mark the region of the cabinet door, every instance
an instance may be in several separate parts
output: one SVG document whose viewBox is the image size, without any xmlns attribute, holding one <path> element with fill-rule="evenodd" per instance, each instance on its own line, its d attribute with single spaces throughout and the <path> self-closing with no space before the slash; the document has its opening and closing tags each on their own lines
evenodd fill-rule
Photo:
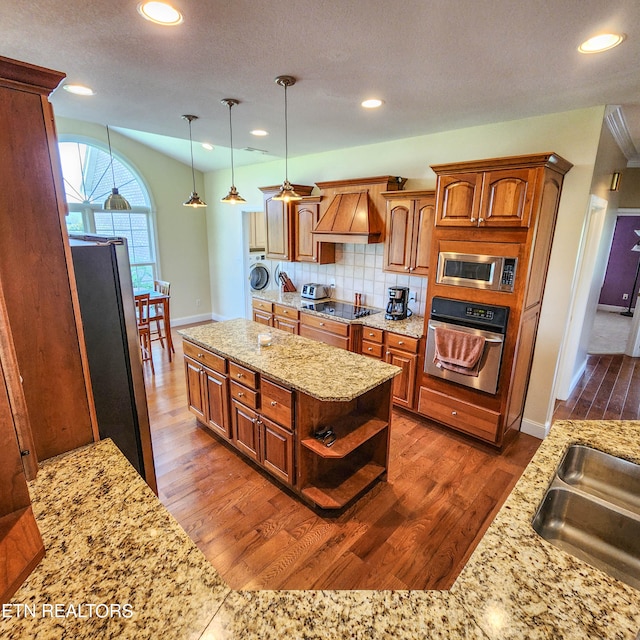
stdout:
<svg viewBox="0 0 640 640">
<path fill-rule="evenodd" d="M 295 253 L 294 260 L 305 262 L 317 262 L 317 243 L 312 235 L 312 231 L 317 221 L 319 204 L 315 203 L 298 203 L 294 205 L 295 227 Z"/>
<path fill-rule="evenodd" d="M 283 318 L 275 315 L 274 320 L 274 327 L 292 334 L 297 335 L 299 334 L 299 322 L 288 318 Z"/>
<path fill-rule="evenodd" d="M 231 407 L 233 434 L 233 441 L 236 447 L 243 453 L 255 461 L 259 461 L 260 457 L 259 438 L 259 429 L 257 413 L 242 404 L 233 398 L 231 401 Z"/>
<path fill-rule="evenodd" d="M 253 309 L 253 321 L 268 326 L 273 326 L 273 314 Z"/>
<path fill-rule="evenodd" d="M 436 222 L 436 226 L 477 226 L 482 177 L 482 173 L 463 173 L 458 174 L 439 176 L 438 181 L 438 208 Z"/>
<path fill-rule="evenodd" d="M 260 417 L 261 443 L 261 458 L 264 468 L 285 483 L 292 486 L 295 478 L 293 463 L 294 458 L 293 453 L 293 434 L 289 432 L 270 420 L 262 416 Z"/>
<path fill-rule="evenodd" d="M 383 270 L 392 272 L 407 273 L 410 268 L 413 227 L 413 203 L 410 199 L 400 201 L 391 201 L 387 203 L 386 226 L 386 238 L 384 248 L 384 261 Z"/>
<path fill-rule="evenodd" d="M 207 368 L 203 368 L 202 373 L 204 385 L 203 389 L 204 391 L 206 411 L 206 425 L 229 440 L 232 436 L 228 404 L 228 381 L 227 377 L 211 370 Z"/>
<path fill-rule="evenodd" d="M 250 250 L 264 250 L 266 246 L 266 232 L 265 211 L 255 211 L 250 213 Z"/>
<path fill-rule="evenodd" d="M 188 408 L 197 418 L 204 422 L 206 413 L 204 396 L 202 386 L 202 367 L 197 361 L 185 356 L 184 360 L 185 364 L 185 373 Z"/>
<path fill-rule="evenodd" d="M 411 275 L 428 275 L 430 254 L 431 250 L 431 243 L 435 214 L 435 197 L 425 198 L 416 201 L 414 207 L 412 242 L 412 252 L 410 269 Z"/>
<path fill-rule="evenodd" d="M 389 349 L 386 354 L 386 361 L 390 364 L 400 367 L 402 371 L 399 375 L 394 378 L 393 385 L 392 395 L 394 403 L 407 408 L 413 408 L 414 404 L 414 396 L 417 368 L 417 355 L 408 353 L 394 349 Z"/>
<path fill-rule="evenodd" d="M 505 227 L 529 227 L 531 217 L 537 169 L 511 169 L 485 172 L 483 177 L 482 198 L 480 209 L 479 223 L 484 226 Z"/>
<path fill-rule="evenodd" d="M 267 257 L 271 259 L 282 260 L 291 260 L 292 233 L 289 204 L 283 201 L 273 200 L 273 196 L 268 196 L 265 201 L 266 243 L 266 249 Z"/>
</svg>

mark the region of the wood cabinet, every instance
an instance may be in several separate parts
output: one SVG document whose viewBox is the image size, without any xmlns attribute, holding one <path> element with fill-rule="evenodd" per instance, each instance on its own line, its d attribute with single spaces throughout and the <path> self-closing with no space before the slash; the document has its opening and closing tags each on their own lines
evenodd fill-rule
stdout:
<svg viewBox="0 0 640 640">
<path fill-rule="evenodd" d="M 273 303 L 261 299 L 253 298 L 252 301 L 252 311 L 253 321 L 268 326 L 274 326 L 273 313 Z"/>
<path fill-rule="evenodd" d="M 308 262 L 319 264 L 335 263 L 335 243 L 327 242 L 320 242 L 311 234 L 319 219 L 321 196 L 310 196 L 295 202 L 293 206 L 294 234 L 293 261 Z"/>
<path fill-rule="evenodd" d="M 275 302 L 274 306 L 273 327 L 295 334 L 299 334 L 299 318 L 300 312 L 296 309 L 292 307 L 276 303 Z"/>
<path fill-rule="evenodd" d="M 241 453 L 253 461 L 312 505 L 325 509 L 342 509 L 388 471 L 389 432 L 392 380 L 387 381 L 351 401 L 322 401 L 299 391 L 294 391 L 237 362 L 228 359 L 229 401 L 232 430 L 231 444 Z M 203 400 L 197 406 L 197 400 L 203 396 L 194 391 L 201 384 L 202 373 L 193 374 L 193 352 L 202 351 L 204 360 L 210 356 L 221 357 L 185 340 L 185 364 L 189 408 L 202 424 L 213 411 Z M 332 447 L 327 447 L 313 435 L 329 426 L 335 431 L 336 440 Z M 209 400 L 224 404 L 224 399 L 215 394 Z"/>
<path fill-rule="evenodd" d="M 329 319 L 319 315 L 303 312 L 300 313 L 300 335 L 309 338 L 337 347 L 347 350 L 350 348 L 350 328 L 349 324 Z"/>
<path fill-rule="evenodd" d="M 264 187 L 260 188 L 264 195 L 266 234 L 266 252 L 267 258 L 278 260 L 290 261 L 294 259 L 295 251 L 295 217 L 294 213 L 295 201 L 287 202 L 272 199 L 278 194 L 280 186 Z M 295 191 L 302 196 L 309 196 L 314 187 L 303 185 L 293 185 Z"/>
<path fill-rule="evenodd" d="M 361 343 L 360 354 L 378 359 L 382 359 L 384 354 L 384 331 L 379 329 L 364 326 L 362 331 L 361 338 Z"/>
<path fill-rule="evenodd" d="M 249 251 L 263 251 L 266 247 L 266 230 L 265 211 L 254 211 L 247 213 L 248 217 L 249 233 Z"/>
<path fill-rule="evenodd" d="M 432 233 L 435 214 L 435 191 L 393 191 L 382 193 L 387 201 L 385 224 L 386 232 L 383 267 L 384 271 L 423 276 L 428 275 Z"/>
<path fill-rule="evenodd" d="M 436 220 L 436 226 L 463 227 L 528 227 L 531 221 L 534 194 L 543 169 L 539 168 L 520 168 L 516 167 L 461 173 L 447 170 L 445 164 L 434 168 L 438 174 L 437 194 L 439 205 Z"/>
<path fill-rule="evenodd" d="M 409 409 L 414 409 L 415 403 L 414 399 L 416 386 L 419 339 L 385 331 L 385 340 L 386 344 L 385 361 L 402 369 L 402 373 L 394 378 L 392 390 L 393 403 Z"/>
<path fill-rule="evenodd" d="M 429 311 L 434 296 L 508 308 L 508 320 L 495 395 L 418 370 L 418 413 L 500 447 L 506 443 L 509 436 L 519 429 L 522 420 L 535 345 L 538 322 L 564 176 L 573 165 L 553 152 L 516 157 L 497 158 L 432 167 L 437 175 L 436 222 L 433 232 L 430 269 L 436 272 L 439 252 L 517 257 L 513 291 L 485 290 L 429 279 L 426 306 Z M 424 334 L 428 335 L 426 313 Z"/>
<path fill-rule="evenodd" d="M 199 420 L 213 431 L 218 433 L 226 439 L 231 439 L 231 425 L 229 417 L 228 391 L 229 385 L 226 370 L 227 364 L 225 359 L 189 343 L 185 343 L 185 374 L 188 408 Z"/>
</svg>

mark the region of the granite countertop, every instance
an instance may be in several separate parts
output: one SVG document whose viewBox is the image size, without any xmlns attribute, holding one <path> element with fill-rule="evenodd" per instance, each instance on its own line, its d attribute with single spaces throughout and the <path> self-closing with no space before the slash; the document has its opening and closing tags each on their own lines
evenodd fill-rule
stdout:
<svg viewBox="0 0 640 640">
<path fill-rule="evenodd" d="M 245 365 L 288 387 L 323 401 L 350 401 L 401 373 L 401 368 L 316 341 L 262 325 L 246 319 L 235 319 L 179 330 L 180 335 L 206 349 Z M 271 345 L 267 347 L 258 347 L 258 335 L 266 333 L 272 336 Z"/>
<path fill-rule="evenodd" d="M 315 314 L 348 324 L 358 324 L 421 339 L 424 334 L 424 316 L 413 315 L 403 320 L 387 320 L 383 311 L 359 318 L 353 319 L 346 319 L 302 307 L 304 302 L 325 302 L 334 299 L 328 298 L 317 300 L 302 300 L 299 292 L 266 291 L 268 292 L 255 292 L 251 295 L 255 298 L 292 307 L 302 311 Z"/>
<path fill-rule="evenodd" d="M 47 556 L 12 599 L 12 605 L 34 603 L 131 603 L 136 615 L 130 618 L 5 618 L 0 621 L 0 636 L 22 640 L 34 638 L 144 638 L 220 640 L 280 640 L 284 638 L 413 640 L 420 638 L 450 640 L 635 639 L 640 627 L 640 593 L 542 540 L 529 525 L 566 447 L 577 441 L 640 463 L 640 422 L 596 421 L 562 421 L 554 425 L 452 587 L 450 591 L 231 591 L 109 440 L 47 462 L 38 477 L 30 486 L 35 512 L 47 549 Z"/>
</svg>

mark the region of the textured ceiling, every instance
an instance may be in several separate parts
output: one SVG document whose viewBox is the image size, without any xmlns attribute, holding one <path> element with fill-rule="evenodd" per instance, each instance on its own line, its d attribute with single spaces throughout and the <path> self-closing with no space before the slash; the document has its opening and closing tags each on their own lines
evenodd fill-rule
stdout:
<svg viewBox="0 0 640 640">
<path fill-rule="evenodd" d="M 268 151 L 267 155 L 238 151 L 235 162 L 242 164 L 284 156 L 283 89 L 274 83 L 275 76 L 288 73 L 299 80 L 289 91 L 289 157 L 602 104 L 621 105 L 636 149 L 640 147 L 640 1 L 553 0 L 530 2 L 507 0 L 328 0 L 320 4 L 317 0 L 179 0 L 175 5 L 185 14 L 184 24 L 171 29 L 144 21 L 137 13 L 135 0 L 2 0 L 0 7 L 0 54 L 65 72 L 69 82 L 89 83 L 97 92 L 93 98 L 80 98 L 58 89 L 51 97 L 56 114 L 138 132 L 128 134 L 186 161 L 188 128 L 180 114 L 191 113 L 201 117 L 193 126 L 194 141 L 211 141 L 217 148 L 209 154 L 197 153 L 197 167 L 206 169 L 229 166 L 228 110 L 219 101 L 230 96 L 241 101 L 233 110 L 234 148 L 255 147 Z M 582 40 L 604 30 L 621 31 L 629 36 L 621 46 L 602 55 L 583 56 L 575 49 Z M 383 108 L 365 112 L 358 104 L 371 95 L 384 99 Z M 267 138 L 256 138 L 248 132 L 259 127 L 271 132 Z"/>
</svg>

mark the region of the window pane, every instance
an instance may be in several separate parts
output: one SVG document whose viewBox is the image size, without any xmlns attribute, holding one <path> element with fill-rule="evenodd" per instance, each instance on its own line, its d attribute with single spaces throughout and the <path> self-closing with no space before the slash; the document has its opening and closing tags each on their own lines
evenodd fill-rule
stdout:
<svg viewBox="0 0 640 640">
<path fill-rule="evenodd" d="M 83 217 L 81 212 L 71 211 L 66 217 L 66 222 L 67 230 L 71 233 L 83 233 L 84 231 Z"/>
</svg>

